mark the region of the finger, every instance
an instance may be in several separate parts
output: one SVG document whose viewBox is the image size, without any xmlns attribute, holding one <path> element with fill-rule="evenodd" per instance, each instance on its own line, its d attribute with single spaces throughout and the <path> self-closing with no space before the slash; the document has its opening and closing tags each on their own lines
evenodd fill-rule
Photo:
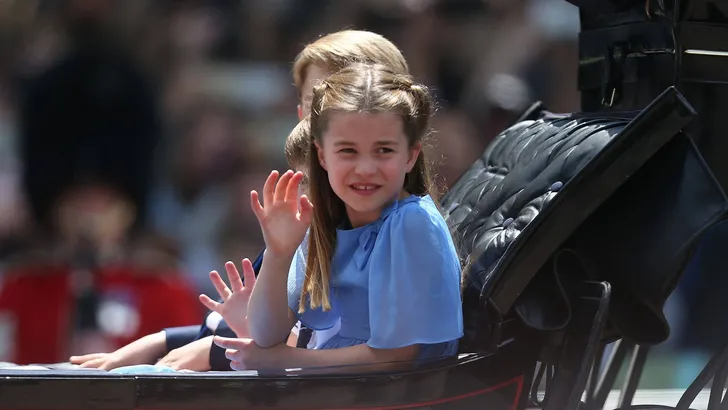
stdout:
<svg viewBox="0 0 728 410">
<path fill-rule="evenodd" d="M 238 361 L 238 362 L 243 358 L 238 356 L 240 356 L 240 355 L 238 350 L 232 349 L 226 349 L 225 352 L 225 356 L 228 360 L 233 361 Z"/>
<path fill-rule="evenodd" d="M 298 194 L 299 186 L 303 178 L 303 173 L 299 171 L 294 174 L 291 179 L 288 185 L 285 197 L 285 201 L 290 201 L 292 202 L 297 200 Z"/>
<path fill-rule="evenodd" d="M 281 177 L 276 186 L 274 197 L 274 201 L 278 202 L 286 200 L 286 194 L 291 180 L 293 176 L 293 171 L 287 170 Z"/>
<path fill-rule="evenodd" d="M 101 365 L 96 368 L 107 371 L 120 367 L 122 367 L 111 361 L 104 361 Z"/>
<path fill-rule="evenodd" d="M 104 364 L 105 360 L 104 358 L 98 358 L 86 362 L 81 364 L 80 367 L 83 368 L 99 368 Z"/>
<path fill-rule="evenodd" d="M 248 258 L 242 259 L 243 279 L 243 284 L 248 288 L 252 289 L 255 285 L 256 279 L 255 272 L 253 266 L 251 262 Z"/>
<path fill-rule="evenodd" d="M 171 362 L 164 364 L 164 365 L 174 370 L 179 371 L 183 370 L 182 367 L 184 367 L 184 364 L 177 362 Z"/>
<path fill-rule="evenodd" d="M 227 301 L 231 295 L 232 292 L 221 278 L 218 271 L 212 270 L 209 275 L 212 283 L 223 301 Z"/>
<path fill-rule="evenodd" d="M 78 356 L 72 356 L 69 358 L 69 362 L 73 364 L 78 364 L 99 358 L 105 357 L 107 353 L 92 353 L 94 354 L 89 354 Z"/>
<path fill-rule="evenodd" d="M 299 220 L 306 225 L 310 225 L 313 213 L 313 205 L 310 201 L 306 195 L 302 195 L 299 201 Z"/>
<path fill-rule="evenodd" d="M 230 338 L 218 336 L 217 335 L 213 337 L 213 342 L 218 346 L 225 349 L 233 349 L 240 350 L 248 344 L 248 339 Z"/>
<path fill-rule="evenodd" d="M 210 310 L 215 312 L 220 313 L 222 306 L 223 305 L 209 298 L 207 295 L 202 294 L 200 295 L 199 296 L 199 300 L 204 306 Z"/>
<path fill-rule="evenodd" d="M 247 369 L 243 366 L 242 362 L 236 361 L 231 361 L 230 364 L 230 368 L 238 371 L 245 370 Z"/>
<path fill-rule="evenodd" d="M 243 290 L 244 288 L 243 282 L 237 269 L 234 263 L 230 261 L 225 263 L 225 267 L 231 286 L 233 292 L 238 292 Z M 245 268 L 242 269 L 245 271 Z"/>
<path fill-rule="evenodd" d="M 264 196 L 263 197 L 264 202 L 263 203 L 263 207 L 268 207 L 273 203 L 275 186 L 279 175 L 278 171 L 273 170 L 266 180 L 263 191 Z"/>
<path fill-rule="evenodd" d="M 251 204 L 251 208 L 260 224 L 264 215 L 264 209 L 259 200 L 259 195 L 257 191 L 253 190 L 250 194 Z"/>
</svg>

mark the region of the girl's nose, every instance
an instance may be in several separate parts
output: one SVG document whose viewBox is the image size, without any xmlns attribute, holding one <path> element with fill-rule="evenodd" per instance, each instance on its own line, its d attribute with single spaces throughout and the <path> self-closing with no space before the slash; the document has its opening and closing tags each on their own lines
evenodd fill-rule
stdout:
<svg viewBox="0 0 728 410">
<path fill-rule="evenodd" d="M 356 162 L 355 171 L 358 175 L 370 175 L 375 173 L 377 168 L 375 162 L 371 159 L 367 158 L 363 158 Z"/>
</svg>

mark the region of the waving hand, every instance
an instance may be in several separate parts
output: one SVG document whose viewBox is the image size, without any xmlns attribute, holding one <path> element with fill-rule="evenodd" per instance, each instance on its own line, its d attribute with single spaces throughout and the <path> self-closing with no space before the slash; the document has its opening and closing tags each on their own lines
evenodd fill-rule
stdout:
<svg viewBox="0 0 728 410">
<path fill-rule="evenodd" d="M 260 224 L 266 246 L 266 251 L 276 255 L 293 255 L 303 239 L 311 221 L 313 206 L 305 195 L 298 196 L 298 188 L 303 178 L 303 173 L 288 170 L 278 180 L 278 171 L 272 171 L 265 183 L 263 193 L 263 205 L 259 200 L 259 194 L 255 191 L 251 191 L 251 206 Z"/>
</svg>

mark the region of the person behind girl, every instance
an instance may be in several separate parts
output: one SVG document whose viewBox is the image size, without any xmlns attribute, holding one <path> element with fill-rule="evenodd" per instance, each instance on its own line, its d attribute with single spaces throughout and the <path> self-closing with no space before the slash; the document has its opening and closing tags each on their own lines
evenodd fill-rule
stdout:
<svg viewBox="0 0 728 410">
<path fill-rule="evenodd" d="M 380 65 L 352 64 L 314 86 L 310 116 L 312 139 L 309 152 L 309 189 L 312 201 L 296 190 L 304 175 L 299 172 L 271 173 L 264 186 L 262 206 L 257 191 L 251 192 L 251 205 L 261 227 L 266 245 L 261 270 L 249 301 L 247 323 L 252 340 L 214 337 L 214 343 L 226 349 L 233 369 L 254 369 L 331 366 L 379 363 L 379 367 L 387 367 L 389 362 L 456 356 L 458 340 L 463 333 L 460 293 L 460 264 L 446 224 L 437 207 L 430 170 L 422 148 L 434 104 L 426 88 L 405 75 Z M 318 349 L 294 349 L 283 343 L 296 320 L 314 329 L 326 329 L 341 319 L 341 330 Z M 219 304 L 202 295 L 203 304 L 225 316 L 225 303 Z M 219 281 L 230 301 L 241 291 L 239 277 L 230 290 Z M 253 270 L 249 259 L 243 262 L 244 273 Z"/>
<path fill-rule="evenodd" d="M 211 335 L 216 334 L 233 337 L 234 333 L 226 322 L 213 314 L 208 314 L 201 325 L 171 328 L 144 337 L 112 353 L 101 353 L 72 357 L 71 362 L 86 367 L 93 367 L 108 370 L 118 367 L 152 362 L 166 353 L 160 363 L 179 369 L 183 368 L 197 371 L 229 369 L 229 361 L 224 358 L 224 350 L 212 344 Z M 293 62 L 293 79 L 299 99 L 297 109 L 299 120 L 309 115 L 313 86 L 332 73 L 356 61 L 385 65 L 393 71 L 404 74 L 410 72 L 407 63 L 401 52 L 391 41 L 376 33 L 359 30 L 344 30 L 326 35 L 305 46 Z M 291 169 L 303 170 L 306 162 L 299 154 L 306 154 L 308 143 L 301 150 L 290 137 L 286 143 L 286 155 Z M 329 330 L 314 332 L 309 343 L 298 343 L 309 348 L 317 347 L 339 328 L 337 323 Z M 225 264 L 226 270 L 236 266 L 231 262 Z M 295 343 L 296 331 L 294 327 L 294 335 L 290 343 Z M 234 275 L 239 275 L 236 269 Z"/>
</svg>

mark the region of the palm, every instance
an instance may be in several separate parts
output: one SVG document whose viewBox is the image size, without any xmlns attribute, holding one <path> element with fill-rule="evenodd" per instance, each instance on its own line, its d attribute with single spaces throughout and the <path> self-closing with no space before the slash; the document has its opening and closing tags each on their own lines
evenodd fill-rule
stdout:
<svg viewBox="0 0 728 410">
<path fill-rule="evenodd" d="M 221 308 L 219 312 L 223 318 L 233 331 L 241 337 L 247 336 L 247 331 L 243 332 L 243 329 L 247 329 L 247 322 L 246 322 L 248 302 L 250 297 L 250 292 L 246 290 L 239 292 L 234 292 L 225 302 L 221 304 Z"/>
<path fill-rule="evenodd" d="M 215 302 L 205 295 L 200 295 L 200 301 L 208 308 L 220 314 L 234 332 L 240 337 L 248 337 L 247 322 L 247 311 L 249 299 L 255 284 L 255 274 L 252 265 L 248 259 L 244 259 L 242 263 L 244 282 L 241 278 L 235 265 L 231 262 L 226 262 L 225 267 L 231 286 L 230 288 L 225 284 L 217 271 L 210 272 L 210 276 L 211 280 L 223 302 Z"/>
<path fill-rule="evenodd" d="M 312 206 L 306 197 L 298 195 L 298 187 L 303 177 L 302 173 L 289 171 L 283 174 L 279 181 L 277 171 L 273 171 L 266 181 L 264 188 L 264 205 L 260 204 L 257 192 L 253 191 L 251 195 L 251 206 L 261 226 L 267 250 L 276 254 L 293 254 L 303 239 L 310 223 Z"/>
</svg>

